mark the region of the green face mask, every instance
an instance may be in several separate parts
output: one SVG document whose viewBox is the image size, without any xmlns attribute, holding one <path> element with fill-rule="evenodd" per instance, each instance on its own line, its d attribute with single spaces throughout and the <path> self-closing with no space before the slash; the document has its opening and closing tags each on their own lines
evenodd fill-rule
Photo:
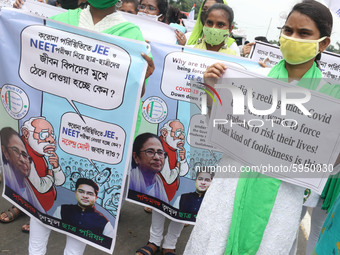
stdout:
<svg viewBox="0 0 340 255">
<path fill-rule="evenodd" d="M 225 41 L 229 35 L 229 29 L 226 30 L 222 29 L 213 28 L 205 26 L 203 28 L 203 33 L 205 38 L 205 42 L 213 46 L 216 45 L 218 45 Z"/>
<path fill-rule="evenodd" d="M 97 9 L 106 9 L 115 5 L 118 1 L 119 0 L 88 0 L 88 3 L 92 6 Z"/>
</svg>

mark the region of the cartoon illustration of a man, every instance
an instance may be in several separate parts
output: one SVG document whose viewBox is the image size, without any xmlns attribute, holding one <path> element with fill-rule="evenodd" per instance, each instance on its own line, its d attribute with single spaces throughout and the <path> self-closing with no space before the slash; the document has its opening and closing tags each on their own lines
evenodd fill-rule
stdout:
<svg viewBox="0 0 340 255">
<path fill-rule="evenodd" d="M 70 179 L 70 189 L 71 191 L 75 191 L 75 185 L 78 179 L 82 177 L 80 173 L 78 172 L 72 172 L 69 181 Z"/>
<path fill-rule="evenodd" d="M 22 137 L 27 151 L 30 157 L 32 158 L 31 171 L 28 177 L 31 186 L 37 198 L 45 211 L 48 211 L 53 205 L 56 195 L 56 191 L 54 185 L 62 185 L 65 181 L 65 176 L 59 164 L 59 159 L 56 153 L 56 137 L 52 126 L 43 116 L 30 119 L 24 123 L 21 129 L 22 133 Z M 47 159 L 52 168 L 53 169 L 48 169 Z"/>
<path fill-rule="evenodd" d="M 186 152 L 184 148 L 185 140 L 184 125 L 178 120 L 170 120 L 161 128 L 160 133 L 161 134 L 160 138 L 162 142 L 163 147 L 168 156 L 166 159 L 163 169 L 159 173 L 162 178 L 163 182 L 169 201 L 172 200 L 179 186 L 179 176 L 185 176 L 189 170 L 189 166 L 186 159 Z"/>
<path fill-rule="evenodd" d="M 99 191 L 97 197 L 97 201 L 96 203 L 102 206 L 103 206 L 103 202 L 106 194 L 110 194 L 114 189 L 120 189 L 120 185 L 114 185 L 110 186 L 110 180 L 111 172 L 111 168 L 106 167 L 105 169 L 104 169 L 94 177 L 95 184 L 96 183 L 97 183 L 99 187 Z"/>
<path fill-rule="evenodd" d="M 117 193 L 112 193 L 112 194 L 111 198 L 108 198 L 105 203 L 105 209 L 107 210 L 115 217 L 117 216 L 118 204 L 119 206 L 120 193 L 116 192 Z"/>
</svg>

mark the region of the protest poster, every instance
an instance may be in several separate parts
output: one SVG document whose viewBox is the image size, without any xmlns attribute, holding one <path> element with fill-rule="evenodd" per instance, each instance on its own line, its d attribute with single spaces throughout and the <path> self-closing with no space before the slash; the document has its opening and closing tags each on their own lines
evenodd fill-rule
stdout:
<svg viewBox="0 0 340 255">
<path fill-rule="evenodd" d="M 2 8 L 0 19 L 0 54 L 1 122 L 1 132 L 6 139 L 1 139 L 5 185 L 3 196 L 29 215 L 37 219 L 48 227 L 71 236 L 111 254 L 114 248 L 119 214 L 125 180 L 124 171 L 128 166 L 131 156 L 131 147 L 134 135 L 141 91 L 146 71 L 146 62 L 141 56 L 142 51 L 147 54 L 150 52 L 146 43 L 89 31 L 27 14 L 13 9 Z M 85 208 L 86 217 L 79 223 L 79 208 Z"/>
<path fill-rule="evenodd" d="M 176 36 L 175 32 L 175 28 L 174 28 L 167 24 L 154 19 L 144 15 L 143 16 L 131 14 L 126 12 L 121 12 L 122 16 L 128 21 L 134 24 L 138 25 L 142 32 L 145 39 L 145 40 L 150 41 L 157 42 L 161 42 L 169 44 L 176 44 L 177 39 Z"/>
<path fill-rule="evenodd" d="M 279 46 L 259 41 L 256 41 L 255 45 L 252 48 L 249 58 L 256 61 L 266 62 L 268 67 L 272 67 L 278 63 L 283 58 Z M 325 51 L 321 54 L 321 58 L 319 61 L 319 67 L 321 70 L 324 78 L 329 78 L 335 83 L 340 83 L 340 55 L 332 52 Z"/>
<path fill-rule="evenodd" d="M 320 69 L 322 70 L 323 77 L 333 80 L 335 83 L 339 84 L 340 82 L 340 55 L 335 53 L 329 52 L 325 51 L 327 52 L 322 53 L 321 58 L 319 62 Z"/>
<path fill-rule="evenodd" d="M 338 1 L 332 0 L 325 0 L 325 4 L 331 9 L 338 19 L 339 17 L 340 19 L 340 3 Z"/>
<path fill-rule="evenodd" d="M 249 55 L 249 58 L 256 61 L 266 62 L 271 67 L 275 65 L 282 59 L 283 59 L 279 46 L 275 44 L 271 44 L 260 41 L 255 41 L 255 46 L 254 44 Z"/>
<path fill-rule="evenodd" d="M 0 9 L 3 7 L 12 7 L 12 6 L 14 2 L 14 0 L 0 0 Z"/>
<path fill-rule="evenodd" d="M 68 10 L 58 7 L 35 0 L 26 0 L 22 6 L 22 10 L 30 13 L 36 15 L 46 18 L 47 18 L 64 12 Z"/>
<path fill-rule="evenodd" d="M 255 71 L 260 67 L 257 63 L 250 60 L 209 51 L 198 50 L 194 48 L 151 42 L 151 50 L 156 68 L 154 74 L 149 78 L 143 98 L 142 115 L 143 113 L 142 123 L 137 137 L 134 144 L 135 151 L 133 164 L 130 168 L 130 180 L 127 200 L 145 206 L 149 206 L 173 220 L 193 224 L 204 195 L 210 184 L 212 177 L 210 173 L 197 174 L 198 169 L 202 166 L 217 164 L 222 156 L 220 150 L 210 145 L 206 138 L 207 130 L 206 116 L 201 114 L 201 98 L 206 94 L 199 82 L 203 81 L 203 74 L 208 66 L 216 62 L 220 62 L 246 70 Z M 161 140 L 158 144 L 157 150 L 148 151 L 147 142 L 148 133 L 153 134 Z M 147 159 L 148 155 L 149 159 L 158 158 L 157 163 L 153 162 L 147 167 L 145 163 L 140 161 Z M 166 159 L 161 155 L 162 148 L 167 154 Z M 159 150 L 159 155 L 155 154 Z"/>
<path fill-rule="evenodd" d="M 123 18 L 128 21 L 139 26 L 145 40 L 150 41 L 161 42 L 171 44 L 176 44 L 176 35 L 174 31 L 175 29 L 167 24 L 162 22 L 157 21 L 145 15 L 145 16 L 136 15 L 125 12 L 120 12 Z M 33 14 L 47 18 L 58 14 L 67 11 L 67 10 L 42 3 L 35 0 L 26 0 L 23 6 L 22 5 L 22 10 L 26 11 Z"/>
<path fill-rule="evenodd" d="M 209 137 L 213 145 L 217 146 L 233 158 L 241 162 L 238 170 L 235 166 L 228 172 L 232 173 L 249 172 L 257 172 L 292 183 L 299 186 L 311 189 L 321 194 L 328 177 L 333 171 L 333 166 L 340 151 L 340 133 L 339 129 L 340 117 L 340 100 L 306 88 L 320 82 L 320 87 L 325 84 L 326 80 L 308 79 L 299 80 L 300 87 L 273 79 L 265 78 L 231 67 L 225 73 L 223 77 L 215 87 L 221 98 L 221 105 L 213 106 L 209 127 Z"/>
</svg>

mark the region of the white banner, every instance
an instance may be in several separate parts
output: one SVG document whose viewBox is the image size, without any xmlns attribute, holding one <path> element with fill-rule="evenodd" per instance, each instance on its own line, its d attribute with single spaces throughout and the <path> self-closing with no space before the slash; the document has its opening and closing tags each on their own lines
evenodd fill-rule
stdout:
<svg viewBox="0 0 340 255">
<path fill-rule="evenodd" d="M 0 0 L 0 9 L 3 7 L 12 7 L 12 6 L 15 1 L 13 0 Z"/>
<path fill-rule="evenodd" d="M 176 44 L 177 38 L 176 40 L 176 35 L 174 31 L 175 29 L 164 23 L 146 17 L 135 15 L 129 13 L 123 12 L 119 12 L 122 14 L 123 18 L 132 23 L 138 25 L 142 32 L 144 39 L 148 41 L 161 42 L 171 44 Z M 38 2 L 34 0 L 27 0 L 22 7 L 22 10 L 47 18 L 67 11 L 68 10 L 56 7 L 46 4 Z"/>
<path fill-rule="evenodd" d="M 340 101 L 316 92 L 268 78 L 260 78 L 244 70 L 239 70 L 229 67 L 226 72 L 221 85 L 216 85 L 217 91 L 222 100 L 222 105 L 213 108 L 209 126 L 211 142 L 223 149 L 228 154 L 243 163 L 242 169 L 236 169 L 241 172 L 253 170 L 303 187 L 310 188 L 321 194 L 328 175 L 333 171 L 333 165 L 339 153 L 340 133 L 339 129 L 340 117 Z M 235 90 L 241 94 L 232 98 L 230 88 Z M 304 94 L 307 102 L 299 106 L 297 102 L 302 100 Z M 308 117 L 303 114 L 303 107 L 312 114 Z M 238 109 L 239 113 L 235 114 L 233 110 Z M 289 103 L 285 98 L 292 99 Z M 241 105 L 237 104 L 244 99 Z"/>
<path fill-rule="evenodd" d="M 340 1 L 338 0 L 324 0 L 326 5 L 327 5 L 329 9 L 335 13 L 338 18 L 340 18 Z"/>
<path fill-rule="evenodd" d="M 256 61 L 262 61 L 263 63 L 265 60 L 267 65 L 273 66 L 279 62 L 283 58 L 280 50 L 279 46 L 258 41 L 256 43 L 252 48 L 249 58 Z M 319 67 L 321 70 L 324 78 L 329 78 L 336 82 L 336 83 L 340 83 L 340 55 L 330 52 L 325 52 L 321 53 L 321 58 L 319 62 Z"/>
</svg>

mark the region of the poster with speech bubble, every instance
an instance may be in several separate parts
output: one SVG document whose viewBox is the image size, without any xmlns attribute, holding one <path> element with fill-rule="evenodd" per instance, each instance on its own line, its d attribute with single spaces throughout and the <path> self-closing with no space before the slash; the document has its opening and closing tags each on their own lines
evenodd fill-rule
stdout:
<svg viewBox="0 0 340 255">
<path fill-rule="evenodd" d="M 230 67 L 214 87 L 221 96 L 222 105 L 213 107 L 209 123 L 208 138 L 214 145 L 220 148 L 227 154 L 242 163 L 241 169 L 236 169 L 238 173 L 258 172 L 314 191 L 321 194 L 329 175 L 333 174 L 334 164 L 339 154 L 340 148 L 340 134 L 338 126 L 340 122 L 340 100 L 333 97 L 337 93 L 329 94 L 321 93 L 322 87 L 332 84 L 332 80 L 314 79 L 303 78 L 297 83 L 290 84 L 273 79 L 261 77 L 243 70 Z M 332 85 L 335 91 L 340 88 Z"/>
<path fill-rule="evenodd" d="M 2 135 L 12 137 L 9 141 L 1 141 L 3 146 L 5 186 L 3 196 L 32 217 L 36 218 L 48 227 L 76 238 L 105 252 L 112 253 L 114 249 L 118 221 L 127 168 L 130 162 L 132 146 L 141 92 L 146 70 L 146 61 L 142 58 L 141 53 L 149 54 L 149 46 L 145 43 L 81 29 L 38 17 L 16 10 L 3 8 L 1 12 L 0 31 L 0 53 L 2 57 L 0 61 L 0 78 L 1 110 L 5 115 L 0 121 Z M 86 222 L 82 225 L 70 219 L 71 211 L 79 207 L 90 207 L 94 209 L 92 222 Z M 81 200 L 78 193 L 84 191 L 93 194 L 93 204 L 88 204 L 89 198 Z M 19 168 L 7 155 L 15 156 L 16 152 L 23 163 Z M 16 170 L 21 170 L 21 175 L 14 181 L 12 177 Z M 16 139 L 16 145 L 10 145 Z M 8 154 L 8 149 L 14 152 Z"/>
<path fill-rule="evenodd" d="M 143 115 L 142 122 L 138 135 L 145 137 L 150 133 L 161 139 L 163 149 L 167 155 L 164 159 L 156 160 L 162 167 L 154 177 L 153 187 L 146 188 L 142 178 L 143 174 L 140 170 L 141 165 L 131 166 L 130 173 L 129 189 L 127 200 L 145 206 L 151 207 L 172 220 L 194 224 L 199 207 L 206 191 L 209 187 L 212 177 L 210 173 L 198 174 L 197 170 L 202 167 L 215 166 L 219 161 L 222 155 L 221 149 L 211 145 L 208 140 L 206 115 L 202 115 L 202 111 L 206 110 L 202 98 L 213 96 L 219 105 L 217 97 L 210 92 L 202 82 L 205 70 L 212 64 L 221 62 L 227 65 L 254 72 L 258 71 L 260 67 L 257 62 L 250 61 L 244 58 L 234 57 L 218 53 L 173 45 L 151 42 L 151 52 L 153 56 L 156 68 L 154 73 L 149 79 L 143 99 L 142 111 Z M 155 154 L 153 158 L 159 158 Z M 140 152 L 142 157 L 144 152 Z M 199 180 L 203 178 L 203 183 Z"/>
</svg>

